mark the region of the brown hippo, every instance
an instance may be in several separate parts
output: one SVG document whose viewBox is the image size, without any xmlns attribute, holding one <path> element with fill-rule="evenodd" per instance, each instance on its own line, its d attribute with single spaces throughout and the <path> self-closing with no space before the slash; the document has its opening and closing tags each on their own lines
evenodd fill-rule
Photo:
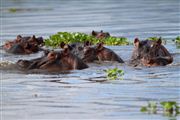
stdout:
<svg viewBox="0 0 180 120">
<path fill-rule="evenodd" d="M 139 65 L 150 66 L 163 66 L 169 64 L 173 62 L 173 58 L 166 48 L 162 45 L 162 41 L 160 37 L 157 41 L 147 40 L 141 41 L 137 38 L 135 38 L 134 43 L 134 48 L 130 63 L 131 64 L 135 66 Z"/>
<path fill-rule="evenodd" d="M 84 50 L 84 54 L 83 61 L 88 62 L 93 62 L 94 60 L 107 61 L 116 61 L 120 63 L 124 63 L 124 61 L 114 52 L 110 49 L 107 48 L 103 46 L 103 43 L 99 43 L 95 46 L 86 45 L 86 47 L 85 45 L 83 52 Z"/>
<path fill-rule="evenodd" d="M 11 42 L 7 43 L 4 45 L 4 50 L 9 53 L 18 54 L 28 54 L 35 53 L 39 51 L 39 47 L 36 45 L 31 44 L 27 43 L 20 43 L 22 42 L 18 43 L 14 43 L 16 44 L 12 43 L 14 44 L 10 43 Z"/>
<path fill-rule="evenodd" d="M 86 44 L 91 45 L 92 45 L 92 43 L 88 41 L 86 42 L 83 44 L 84 43 L 80 43 L 76 42 L 78 43 L 66 44 L 63 42 L 60 43 L 60 48 L 64 49 L 68 48 L 69 50 L 70 51 L 75 55 L 82 59 L 83 55 L 83 50 L 85 45 L 86 47 Z"/>
<path fill-rule="evenodd" d="M 107 32 L 103 32 L 103 30 L 102 30 L 99 32 L 93 30 L 91 34 L 93 36 L 99 39 L 101 39 L 105 38 L 110 37 L 110 34 Z"/>
<path fill-rule="evenodd" d="M 45 54 L 43 57 L 31 60 L 19 60 L 17 63 L 17 64 L 19 68 L 28 69 L 40 69 L 50 71 L 55 71 L 55 72 L 67 70 L 72 70 L 77 69 L 79 70 L 84 69 L 89 67 L 79 58 L 73 54 L 67 49 L 63 49 L 65 50 L 59 52 L 53 51 L 51 51 Z"/>
<path fill-rule="evenodd" d="M 19 35 L 18 35 L 16 39 L 15 40 L 6 42 L 3 46 L 3 49 L 7 52 L 15 54 L 29 54 L 38 52 L 40 49 L 40 47 L 38 46 L 43 45 L 43 38 L 41 37 L 37 38 L 33 35 L 32 37 L 23 37 Z"/>
</svg>

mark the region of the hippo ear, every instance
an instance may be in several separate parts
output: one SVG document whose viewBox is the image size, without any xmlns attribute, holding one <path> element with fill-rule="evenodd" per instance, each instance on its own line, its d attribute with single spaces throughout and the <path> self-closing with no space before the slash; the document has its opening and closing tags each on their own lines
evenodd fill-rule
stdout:
<svg viewBox="0 0 180 120">
<path fill-rule="evenodd" d="M 93 45 L 92 44 L 90 41 L 86 41 L 85 43 L 84 41 L 84 47 L 89 46 Z"/>
<path fill-rule="evenodd" d="M 34 34 L 32 38 L 35 39 L 36 39 L 35 35 Z"/>
<path fill-rule="evenodd" d="M 92 34 L 92 36 L 96 36 L 97 34 L 93 29 Z"/>
<path fill-rule="evenodd" d="M 137 47 L 139 47 L 139 44 L 140 42 L 138 38 L 135 38 L 134 42 L 134 46 Z"/>
<path fill-rule="evenodd" d="M 64 49 L 72 50 L 73 48 L 73 47 L 67 44 L 65 44 L 63 48 Z"/>
<path fill-rule="evenodd" d="M 97 50 L 101 50 L 104 46 L 103 47 L 104 43 L 100 42 L 102 43 L 98 43 L 97 46 Z"/>
<path fill-rule="evenodd" d="M 161 45 L 162 41 L 162 40 L 161 36 L 157 41 L 157 44 L 160 45 Z"/>
<path fill-rule="evenodd" d="M 17 35 L 17 39 L 21 39 L 23 37 L 21 35 Z"/>
<path fill-rule="evenodd" d="M 60 45 L 61 48 L 63 49 L 65 45 L 65 43 L 63 42 L 61 42 Z"/>
</svg>

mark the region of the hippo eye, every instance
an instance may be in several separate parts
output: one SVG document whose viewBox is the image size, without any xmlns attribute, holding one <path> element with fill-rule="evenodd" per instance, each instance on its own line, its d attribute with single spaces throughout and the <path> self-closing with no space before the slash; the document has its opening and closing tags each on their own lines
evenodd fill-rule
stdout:
<svg viewBox="0 0 180 120">
<path fill-rule="evenodd" d="M 81 51 L 84 49 L 82 47 L 78 47 L 78 50 Z"/>
<path fill-rule="evenodd" d="M 72 44 L 71 47 L 76 47 L 76 45 L 74 44 Z"/>
</svg>

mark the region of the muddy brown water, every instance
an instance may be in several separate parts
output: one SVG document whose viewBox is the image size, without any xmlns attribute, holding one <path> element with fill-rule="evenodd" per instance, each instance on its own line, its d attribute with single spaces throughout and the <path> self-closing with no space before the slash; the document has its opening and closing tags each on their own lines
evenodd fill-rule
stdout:
<svg viewBox="0 0 180 120">
<path fill-rule="evenodd" d="M 45 0 L 41 1 L 33 0 L 1 0 L 1 38 L 1 45 L 7 40 L 14 39 L 17 34 L 30 35 L 34 34 L 38 36 L 42 36 L 46 38 L 50 35 L 59 31 L 80 32 L 84 32 L 89 34 L 92 30 L 102 30 L 110 32 L 114 36 L 123 36 L 128 37 L 131 41 L 135 37 L 146 38 L 152 36 L 161 36 L 167 39 L 166 48 L 173 54 L 174 62 L 170 65 L 158 67 L 132 67 L 125 64 L 121 64 L 110 62 L 88 64 L 90 67 L 84 70 L 75 70 L 67 72 L 54 74 L 23 71 L 19 71 L 10 66 L 0 67 L 1 79 L 0 83 L 1 101 L 1 120 L 30 119 L 28 120 L 39 119 L 124 119 L 148 119 L 165 120 L 171 117 L 166 117 L 161 114 L 151 115 L 140 112 L 140 107 L 147 104 L 148 101 L 166 101 L 170 100 L 180 102 L 180 54 L 179 50 L 171 40 L 180 34 L 180 28 L 179 19 L 180 21 L 179 0 L 170 1 L 166 0 L 159 1 L 155 0 L 148 1 L 140 0 L 123 0 L 119 1 L 113 0 L 93 0 L 89 1 L 73 0 Z M 14 63 L 19 59 L 30 59 L 42 56 L 41 52 L 29 55 L 16 55 L 8 54 L 1 50 L 0 53 L 1 63 L 6 60 L 10 63 Z M 123 80 L 107 80 L 103 70 L 116 67 L 125 71 Z M 106 46 L 113 50 L 127 62 L 130 58 L 133 46 Z M 18 8 L 16 12 L 9 11 L 12 8 Z M 177 115 L 176 119 L 180 119 Z"/>
</svg>

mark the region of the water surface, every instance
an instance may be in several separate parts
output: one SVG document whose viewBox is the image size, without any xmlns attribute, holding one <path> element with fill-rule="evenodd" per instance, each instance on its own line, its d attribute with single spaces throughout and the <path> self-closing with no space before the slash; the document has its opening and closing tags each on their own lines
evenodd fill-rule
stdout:
<svg viewBox="0 0 180 120">
<path fill-rule="evenodd" d="M 142 39 L 152 36 L 161 36 L 168 41 L 166 46 L 169 51 L 174 54 L 174 62 L 170 65 L 159 67 L 144 67 L 134 68 L 125 64 L 121 64 L 109 62 L 98 64 L 89 64 L 90 68 L 83 70 L 76 70 L 65 73 L 54 74 L 32 73 L 21 71 L 5 69 L 6 70 L 0 70 L 1 74 L 1 116 L 2 120 L 27 119 L 87 119 L 144 119 L 150 119 L 163 120 L 170 119 L 161 114 L 153 115 L 146 114 L 139 111 L 141 106 L 146 105 L 148 101 L 166 101 L 168 100 L 179 101 L 180 94 L 179 89 L 180 85 L 179 81 L 180 75 L 180 58 L 179 51 L 171 40 L 180 34 L 180 4 L 179 0 L 153 0 L 149 1 L 141 0 L 93 0 L 89 1 L 77 0 L 44 0 L 40 1 L 34 0 L 1 0 L 1 33 L 0 41 L 2 45 L 7 40 L 15 38 L 17 34 L 26 35 L 33 35 L 42 36 L 46 38 L 50 35 L 60 31 L 79 32 L 84 32 L 88 34 L 93 30 L 103 30 L 109 32 L 114 36 L 124 36 L 132 40 L 137 36 Z M 115 67 L 124 70 L 125 74 L 123 80 L 107 81 L 103 70 Z M 36 54 L 28 55 L 14 55 L 8 54 L 1 50 L 0 56 L 2 61 L 8 61 L 14 63 L 19 59 L 30 59 L 42 56 L 41 52 Z M 130 58 L 133 47 L 132 45 L 129 46 L 106 46 L 112 49 L 127 62 Z M 14 12 L 10 11 L 14 8 L 18 9 Z"/>
</svg>

